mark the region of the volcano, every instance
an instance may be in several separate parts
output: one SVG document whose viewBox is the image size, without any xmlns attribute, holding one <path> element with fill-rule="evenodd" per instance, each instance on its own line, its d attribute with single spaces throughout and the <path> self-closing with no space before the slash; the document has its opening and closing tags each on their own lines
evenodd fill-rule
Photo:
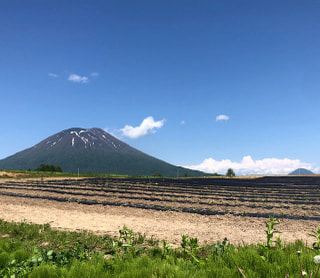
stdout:
<svg viewBox="0 0 320 278">
<path fill-rule="evenodd" d="M 311 171 L 304 168 L 299 168 L 295 170 L 288 174 L 289 175 L 311 175 L 315 174 Z"/>
<path fill-rule="evenodd" d="M 61 167 L 64 172 L 77 173 L 79 168 L 80 173 L 95 174 L 113 174 L 128 175 L 149 176 L 157 173 L 166 176 L 171 177 L 187 175 L 190 176 L 196 176 L 203 175 L 201 171 L 196 171 L 173 165 L 148 155 L 134 148 L 123 142 L 101 129 L 97 128 L 86 129 L 80 128 L 71 128 L 60 132 L 49 137 L 32 147 L 17 153 L 4 159 L 0 160 L 0 169 L 22 170 L 35 169 L 42 164 L 56 165 Z"/>
</svg>

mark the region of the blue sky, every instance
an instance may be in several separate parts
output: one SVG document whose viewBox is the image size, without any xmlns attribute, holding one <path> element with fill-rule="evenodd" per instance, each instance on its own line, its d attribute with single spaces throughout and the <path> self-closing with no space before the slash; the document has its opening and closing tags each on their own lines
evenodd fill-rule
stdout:
<svg viewBox="0 0 320 278">
<path fill-rule="evenodd" d="M 1 118 L 0 159 L 32 146 L 50 135 L 71 127 L 100 127 L 114 134 L 130 145 L 149 154 L 173 164 L 187 166 L 212 172 L 224 173 L 228 167 L 234 167 L 236 174 L 274 174 L 286 173 L 300 166 L 320 173 L 319 143 L 320 139 L 319 121 L 320 117 L 320 1 L 314 1 L 150 1 L 97 1 L 1 0 L 0 5 L 0 70 Z"/>
</svg>

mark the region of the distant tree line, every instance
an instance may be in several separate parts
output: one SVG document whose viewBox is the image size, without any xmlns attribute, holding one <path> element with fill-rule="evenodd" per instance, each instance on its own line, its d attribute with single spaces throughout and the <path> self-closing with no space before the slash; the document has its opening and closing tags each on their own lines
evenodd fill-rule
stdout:
<svg viewBox="0 0 320 278">
<path fill-rule="evenodd" d="M 35 170 L 35 171 L 39 171 L 52 172 L 63 172 L 60 166 L 50 165 L 46 164 L 42 164 L 36 169 Z"/>
</svg>

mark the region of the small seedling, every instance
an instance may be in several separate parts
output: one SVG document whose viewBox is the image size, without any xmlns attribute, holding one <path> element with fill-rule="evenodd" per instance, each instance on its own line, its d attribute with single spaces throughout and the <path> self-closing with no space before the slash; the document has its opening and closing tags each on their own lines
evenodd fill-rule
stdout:
<svg viewBox="0 0 320 278">
<path fill-rule="evenodd" d="M 170 254 L 172 251 L 172 249 L 170 245 L 165 241 L 163 241 L 162 257 L 164 259 L 168 259 Z"/>
<path fill-rule="evenodd" d="M 280 231 L 276 230 L 274 226 L 280 224 L 279 220 L 276 218 L 270 215 L 269 218 L 269 222 L 265 222 L 266 226 L 267 229 L 265 230 L 267 238 L 266 246 L 267 248 L 271 248 L 272 241 L 273 242 L 279 242 L 279 240 L 272 240 L 273 236 L 277 233 L 281 233 Z"/>
</svg>

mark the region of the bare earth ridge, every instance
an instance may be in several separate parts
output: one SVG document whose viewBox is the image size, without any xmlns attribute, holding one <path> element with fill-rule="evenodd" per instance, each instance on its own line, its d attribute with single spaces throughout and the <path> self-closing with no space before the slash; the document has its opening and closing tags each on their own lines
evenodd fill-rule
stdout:
<svg viewBox="0 0 320 278">
<path fill-rule="evenodd" d="M 163 211 L 158 211 L 134 208 L 96 205 L 91 206 L 67 202 L 63 203 L 55 201 L 17 197 L 0 196 L 0 218 L 9 221 L 19 222 L 24 221 L 40 224 L 48 223 L 54 228 L 65 230 L 78 231 L 87 230 L 99 234 L 118 235 L 118 230 L 124 225 L 138 233 L 146 234 L 149 238 L 152 236 L 160 240 L 165 240 L 177 247 L 181 241 L 181 235 L 186 234 L 192 237 L 196 237 L 200 240 L 200 244 L 211 243 L 222 240 L 226 237 L 232 244 L 255 243 L 262 243 L 266 240 L 265 231 L 265 224 L 266 218 L 250 217 L 227 215 L 214 215 L 206 216 L 181 212 Z M 319 225 L 318 221 L 304 220 L 281 219 L 280 224 L 276 227 L 282 232 L 280 236 L 283 241 L 290 242 L 301 239 L 311 245 L 312 239 L 308 233 Z"/>
</svg>

